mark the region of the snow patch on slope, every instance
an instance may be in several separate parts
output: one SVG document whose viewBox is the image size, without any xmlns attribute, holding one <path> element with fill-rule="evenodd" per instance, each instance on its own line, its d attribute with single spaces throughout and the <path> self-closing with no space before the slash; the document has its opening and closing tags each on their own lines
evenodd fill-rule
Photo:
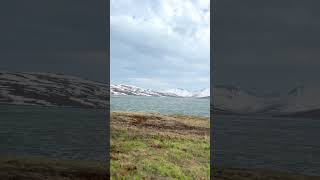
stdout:
<svg viewBox="0 0 320 180">
<path fill-rule="evenodd" d="M 193 93 L 187 90 L 179 88 L 175 88 L 177 89 L 170 89 L 164 92 L 169 93 L 171 93 L 176 95 L 180 97 L 192 97 L 193 95 Z"/>
<path fill-rule="evenodd" d="M 196 97 L 209 97 L 210 95 L 210 88 L 206 88 L 198 91 L 193 92 L 193 95 L 191 96 Z"/>
</svg>

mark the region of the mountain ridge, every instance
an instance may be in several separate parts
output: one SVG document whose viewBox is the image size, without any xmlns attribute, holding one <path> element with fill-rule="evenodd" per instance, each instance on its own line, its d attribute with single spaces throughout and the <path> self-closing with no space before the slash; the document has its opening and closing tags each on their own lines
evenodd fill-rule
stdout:
<svg viewBox="0 0 320 180">
<path fill-rule="evenodd" d="M 166 92 L 140 88 L 135 86 L 125 85 L 106 84 L 68 75 L 49 73 L 21 72 L 16 72 L 0 71 L 0 104 L 23 105 L 54 106 L 92 108 L 107 108 L 109 105 L 109 96 L 127 95 L 142 96 L 171 97 L 181 97 L 210 98 L 210 89 L 206 88 L 198 91 L 188 91 L 180 88 L 181 93 L 172 90 Z M 228 114 L 260 114 L 280 116 L 306 116 L 309 114 L 316 116 L 320 115 L 320 88 L 301 86 L 292 89 L 286 94 L 279 96 L 261 96 L 248 92 L 237 87 L 225 86 L 215 86 L 213 90 L 214 92 L 211 104 L 214 112 Z"/>
<path fill-rule="evenodd" d="M 154 90 L 137 87 L 138 86 L 119 84 L 111 84 L 110 89 L 111 96 L 112 95 L 127 95 L 146 96 L 151 96 L 170 97 L 194 97 L 198 98 L 209 97 L 210 95 L 210 89 L 208 88 L 203 89 L 196 91 L 190 91 L 181 88 L 171 89 L 164 91 Z"/>
<path fill-rule="evenodd" d="M 108 100 L 110 95 L 124 95 L 149 96 L 183 97 L 176 94 L 144 89 L 135 86 L 125 85 L 110 85 L 74 76 L 54 73 L 32 72 L 18 72 L 0 71 L 0 104 L 15 105 L 27 105 L 50 106 L 76 107 L 87 108 L 105 108 L 109 106 Z"/>
</svg>

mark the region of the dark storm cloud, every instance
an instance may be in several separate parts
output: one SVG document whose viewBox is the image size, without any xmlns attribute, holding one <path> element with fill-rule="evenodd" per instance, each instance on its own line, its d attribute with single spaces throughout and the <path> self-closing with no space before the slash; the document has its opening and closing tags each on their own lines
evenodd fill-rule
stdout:
<svg viewBox="0 0 320 180">
<path fill-rule="evenodd" d="M 106 50 L 107 44 L 107 23 L 106 2 L 102 0 L 96 0 L 92 1 L 84 0 L 29 0 L 27 1 L 17 0 L 0 1 L 0 21 L 1 25 L 0 32 L 0 69 L 4 70 L 25 71 L 35 71 L 56 72 L 77 75 L 98 80 L 106 80 L 107 68 Z"/>
<path fill-rule="evenodd" d="M 262 89 L 277 90 L 291 88 L 297 84 L 303 84 L 314 83 L 317 79 L 315 75 L 320 64 L 320 37 L 318 33 L 320 32 L 320 13 L 318 9 L 320 2 L 313 0 L 302 1 L 290 0 L 270 0 L 272 1 L 248 0 L 239 1 L 233 0 L 216 0 L 216 8 L 215 23 L 213 27 L 215 32 L 215 74 L 217 83 L 228 83 L 245 87 L 248 89 Z"/>
</svg>

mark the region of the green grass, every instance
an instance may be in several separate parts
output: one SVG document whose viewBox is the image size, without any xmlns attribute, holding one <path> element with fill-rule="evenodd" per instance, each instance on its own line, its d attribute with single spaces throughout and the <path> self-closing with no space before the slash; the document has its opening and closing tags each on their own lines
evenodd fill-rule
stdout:
<svg viewBox="0 0 320 180">
<path fill-rule="evenodd" d="M 162 129 L 142 130 L 138 128 L 123 128 L 123 126 L 111 126 L 111 146 L 110 150 L 111 156 L 111 179 L 127 179 L 158 178 L 191 179 L 209 179 L 210 175 L 210 150 L 209 139 L 202 137 L 202 138 L 185 135 L 175 136 L 174 133 L 171 133 Z"/>
<path fill-rule="evenodd" d="M 153 176 L 162 177 L 170 177 L 180 179 L 185 179 L 204 178 L 209 177 L 210 170 L 209 164 L 210 148 L 208 142 L 205 140 L 187 139 L 167 137 L 160 135 L 156 135 L 133 133 L 129 133 L 124 130 L 119 130 L 113 129 L 111 133 L 112 134 L 111 139 L 112 139 L 110 151 L 112 155 L 111 166 L 111 173 L 113 179 L 129 177 L 149 177 Z"/>
</svg>

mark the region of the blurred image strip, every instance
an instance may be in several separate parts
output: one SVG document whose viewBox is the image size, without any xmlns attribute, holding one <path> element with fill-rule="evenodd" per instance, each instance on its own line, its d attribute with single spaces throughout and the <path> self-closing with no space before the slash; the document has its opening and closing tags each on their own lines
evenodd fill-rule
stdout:
<svg viewBox="0 0 320 180">
<path fill-rule="evenodd" d="M 22 1 L 18 0 L 0 1 L 0 22 L 1 20 L 0 40 L 0 179 L 108 179 L 109 175 L 108 151 L 109 137 L 108 127 L 109 121 L 109 90 L 108 33 L 109 15 L 107 2 L 102 0 L 91 1 L 79 0 L 66 1 L 62 0 L 47 1 L 37 0 Z"/>
<path fill-rule="evenodd" d="M 211 122 L 213 123 L 213 131 L 214 146 L 213 150 L 215 179 L 284 179 L 288 180 L 305 179 L 320 179 L 320 144 L 317 139 L 320 126 L 320 102 L 319 69 L 320 65 L 319 58 L 319 43 L 320 38 L 318 34 L 320 15 L 318 8 L 320 4 L 318 1 L 276 0 L 263 1 L 251 0 L 216 0 L 215 5 L 213 55 L 213 89 Z"/>
</svg>

